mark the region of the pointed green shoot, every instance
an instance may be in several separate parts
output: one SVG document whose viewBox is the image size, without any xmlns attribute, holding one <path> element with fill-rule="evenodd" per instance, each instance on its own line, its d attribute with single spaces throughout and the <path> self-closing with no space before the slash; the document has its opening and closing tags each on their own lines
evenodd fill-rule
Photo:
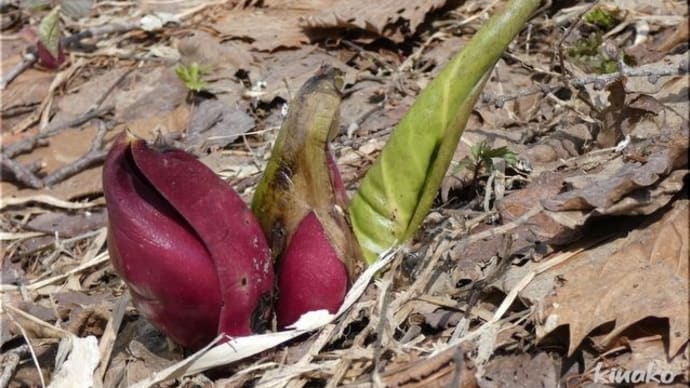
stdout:
<svg viewBox="0 0 690 388">
<path fill-rule="evenodd" d="M 427 214 L 449 165 L 474 104 L 481 91 L 486 76 L 504 51 L 539 5 L 540 0 L 511 0 L 480 29 L 464 49 L 452 59 L 449 63 L 417 98 L 414 104 L 395 128 L 380 156 L 363 179 L 349 209 L 354 231 L 368 263 L 373 263 L 382 252 L 412 237 Z"/>
<path fill-rule="evenodd" d="M 57 6 L 47 14 L 41 21 L 38 28 L 39 41 L 44 45 L 47 50 L 54 58 L 58 58 L 59 52 L 59 43 L 61 38 L 60 19 L 60 14 L 61 8 Z"/>
</svg>

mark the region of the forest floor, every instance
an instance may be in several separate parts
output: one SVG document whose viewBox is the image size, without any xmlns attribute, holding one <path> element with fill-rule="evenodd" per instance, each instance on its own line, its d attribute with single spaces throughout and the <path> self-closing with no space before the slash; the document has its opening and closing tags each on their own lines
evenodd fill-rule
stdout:
<svg viewBox="0 0 690 388">
<path fill-rule="evenodd" d="M 51 9 L 50 0 L 27 2 L 1 2 L 2 126 L 1 238 L 2 246 L 0 386 L 76 386 L 80 372 L 107 388 L 160 381 L 161 386 L 333 386 L 594 387 L 609 384 L 616 378 L 638 378 L 641 386 L 687 386 L 689 362 L 688 217 L 688 9 L 685 1 L 550 2 L 541 7 L 497 63 L 474 110 L 432 210 L 416 238 L 396 254 L 344 315 L 318 329 L 234 362 L 222 361 L 228 353 L 189 356 L 138 314 L 108 259 L 106 215 L 101 178 L 102 161 L 114 138 L 126 128 L 149 141 L 162 137 L 198 156 L 249 202 L 267 161 L 291 96 L 323 63 L 343 70 L 345 79 L 339 134 L 331 145 L 350 196 L 417 95 L 502 3 L 475 0 L 305 1 L 72 1 L 63 3 L 60 21 L 66 59 L 56 70 L 30 61 L 25 53 L 34 51 L 38 25 Z M 174 70 L 200 64 L 204 93 L 192 93 Z"/>
</svg>

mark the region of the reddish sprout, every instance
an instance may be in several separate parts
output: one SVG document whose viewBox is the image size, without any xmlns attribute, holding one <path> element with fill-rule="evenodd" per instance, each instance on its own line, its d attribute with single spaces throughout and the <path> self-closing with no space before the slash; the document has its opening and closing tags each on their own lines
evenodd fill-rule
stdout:
<svg viewBox="0 0 690 388">
<path fill-rule="evenodd" d="M 243 336 L 262 330 L 270 318 L 274 275 L 269 248 L 258 223 L 246 205 L 233 189 L 189 153 L 176 149 L 160 150 L 151 148 L 144 141 L 124 133 L 116 142 L 106 160 L 103 173 L 103 184 L 109 219 L 109 249 L 113 266 L 129 287 L 135 305 L 141 314 L 181 345 L 192 348 L 203 346 L 220 333 L 236 336 Z"/>
</svg>

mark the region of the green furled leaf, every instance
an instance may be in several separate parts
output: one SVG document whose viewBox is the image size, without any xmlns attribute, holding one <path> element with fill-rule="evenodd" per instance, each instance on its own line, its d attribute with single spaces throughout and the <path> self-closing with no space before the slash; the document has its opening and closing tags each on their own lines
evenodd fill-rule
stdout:
<svg viewBox="0 0 690 388">
<path fill-rule="evenodd" d="M 58 5 L 42 19 L 38 29 L 38 36 L 40 41 L 54 58 L 58 58 L 59 54 L 59 45 L 61 37 L 61 31 L 59 23 L 60 21 L 60 7 Z"/>
<path fill-rule="evenodd" d="M 449 63 L 418 97 L 409 111 L 396 127 L 380 156 L 364 178 L 349 208 L 354 231 L 368 263 L 375 261 L 380 253 L 410 238 L 416 231 L 429 211 L 455 150 L 472 108 L 483 86 L 485 76 L 540 3 L 540 0 L 512 0 L 505 6 L 504 10 L 490 19 L 477 33 L 466 47 L 452 59 Z"/>
</svg>

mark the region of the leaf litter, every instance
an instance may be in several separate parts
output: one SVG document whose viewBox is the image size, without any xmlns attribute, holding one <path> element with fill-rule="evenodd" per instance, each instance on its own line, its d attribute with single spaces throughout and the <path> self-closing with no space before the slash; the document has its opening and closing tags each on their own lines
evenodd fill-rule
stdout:
<svg viewBox="0 0 690 388">
<path fill-rule="evenodd" d="M 266 164 L 285 102 L 320 65 L 328 63 L 346 72 L 346 85 L 340 135 L 333 144 L 347 189 L 352 192 L 415 95 L 494 9 L 485 3 L 397 2 L 374 8 L 355 0 L 332 5 L 317 1 L 171 4 L 82 2 L 67 22 L 71 33 L 125 22 L 127 26 L 70 47 L 67 64 L 58 73 L 34 67 L 21 73 L 3 89 L 2 254 L 2 359 L 1 386 L 40 385 L 82 372 L 111 387 L 166 380 L 167 386 L 219 385 L 280 386 L 371 384 L 480 386 L 590 384 L 600 363 L 607 369 L 646 370 L 649 365 L 674 374 L 676 383 L 688 383 L 688 262 L 687 155 L 688 145 L 687 10 L 674 3 L 619 3 L 617 24 L 603 34 L 596 56 L 622 51 L 637 61 L 609 74 L 598 74 L 561 54 L 578 45 L 594 28 L 580 21 L 590 4 L 541 10 L 498 63 L 474 112 L 435 206 L 413 242 L 387 259 L 382 274 L 369 273 L 350 294 L 349 309 L 338 316 L 314 318 L 309 327 L 221 345 L 190 356 L 172 344 L 133 309 L 107 258 L 99 162 L 38 191 L 18 182 L 4 155 L 41 179 L 87 154 L 100 125 L 106 126 L 105 146 L 125 127 L 150 140 L 163 136 L 198 155 L 249 199 Z M 502 165 L 499 160 L 473 174 L 461 163 L 472 147 L 484 142 L 492 148 L 508 147 L 528 169 Z M 174 73 L 177 63 L 208 66 L 209 95 L 192 97 Z M 48 10 L 17 6 L 2 12 L 33 26 Z M 140 30 L 138 18 L 160 12 L 178 15 L 149 34 Z M 23 60 L 20 51 L 3 49 L 3 74 Z M 17 34 L 20 25 L 2 26 L 14 45 L 29 47 Z M 89 368 L 71 369 L 70 357 L 87 357 Z M 60 351 L 67 338 L 76 339 L 71 352 Z M 22 152 L 9 151 L 23 140 Z"/>
</svg>

